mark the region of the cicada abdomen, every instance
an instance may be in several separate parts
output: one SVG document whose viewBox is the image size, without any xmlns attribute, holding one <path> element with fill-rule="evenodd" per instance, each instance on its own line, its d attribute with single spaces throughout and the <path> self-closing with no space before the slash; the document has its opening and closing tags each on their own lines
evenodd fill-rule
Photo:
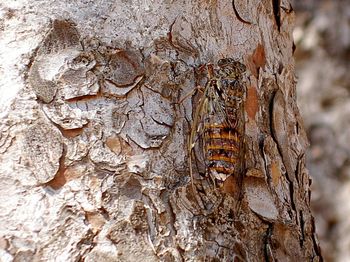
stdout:
<svg viewBox="0 0 350 262">
<path fill-rule="evenodd" d="M 203 161 L 205 168 L 205 172 L 216 185 L 220 186 L 229 176 L 241 173 L 243 168 L 244 146 L 244 108 L 245 86 L 242 81 L 245 70 L 244 65 L 230 58 L 226 58 L 218 61 L 217 68 L 209 67 L 208 81 L 196 112 L 191 134 L 191 152 L 195 145 L 194 141 L 196 136 L 202 148 Z M 191 174 L 192 176 L 192 164 L 190 161 Z"/>
</svg>

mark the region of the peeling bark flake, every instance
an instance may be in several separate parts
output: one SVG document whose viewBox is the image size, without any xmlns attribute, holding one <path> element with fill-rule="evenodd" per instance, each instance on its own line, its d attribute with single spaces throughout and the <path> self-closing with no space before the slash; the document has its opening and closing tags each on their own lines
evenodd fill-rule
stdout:
<svg viewBox="0 0 350 262">
<path fill-rule="evenodd" d="M 32 174 L 36 181 L 37 185 L 43 184 L 53 179 L 59 169 L 60 165 L 60 160 L 63 153 L 63 144 L 62 137 L 58 130 L 49 124 L 44 122 L 38 121 L 38 122 L 28 127 L 23 133 L 23 146 L 24 156 L 22 161 L 25 163 L 32 172 Z M 50 147 L 50 151 L 46 150 Z"/>
</svg>

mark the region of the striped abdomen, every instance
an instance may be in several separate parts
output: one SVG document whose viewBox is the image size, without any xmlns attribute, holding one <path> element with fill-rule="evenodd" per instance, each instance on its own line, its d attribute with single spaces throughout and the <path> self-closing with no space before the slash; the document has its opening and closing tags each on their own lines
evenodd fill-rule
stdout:
<svg viewBox="0 0 350 262">
<path fill-rule="evenodd" d="M 241 142 L 239 133 L 233 128 L 223 123 L 219 124 L 213 123 L 206 123 L 204 130 L 204 149 L 207 169 L 211 177 L 219 183 L 225 181 L 227 177 L 235 173 L 240 165 L 240 147 Z"/>
</svg>

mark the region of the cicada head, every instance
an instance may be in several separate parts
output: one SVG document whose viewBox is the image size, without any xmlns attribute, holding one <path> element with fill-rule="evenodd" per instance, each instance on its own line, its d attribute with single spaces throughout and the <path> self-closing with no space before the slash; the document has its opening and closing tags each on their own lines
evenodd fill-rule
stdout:
<svg viewBox="0 0 350 262">
<path fill-rule="evenodd" d="M 228 79 L 232 80 L 236 80 L 241 79 L 243 74 L 246 70 L 246 66 L 241 63 L 237 61 L 236 61 L 232 58 L 223 58 L 225 59 L 220 59 L 217 64 L 218 64 L 219 69 L 218 67 L 217 73 L 219 77 Z"/>
</svg>

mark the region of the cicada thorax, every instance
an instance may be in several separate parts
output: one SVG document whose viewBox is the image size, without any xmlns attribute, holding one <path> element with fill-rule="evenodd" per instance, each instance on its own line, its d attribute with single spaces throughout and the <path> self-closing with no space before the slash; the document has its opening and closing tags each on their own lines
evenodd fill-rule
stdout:
<svg viewBox="0 0 350 262">
<path fill-rule="evenodd" d="M 241 63 L 233 61 L 220 61 L 218 63 L 218 68 L 215 72 L 214 76 L 208 81 L 204 94 L 207 104 L 204 112 L 203 123 L 203 149 L 206 172 L 214 182 L 215 184 L 220 186 L 230 175 L 238 174 L 242 171 L 243 165 L 244 120 L 243 105 L 245 93 L 245 88 L 241 80 L 245 67 Z"/>
</svg>

